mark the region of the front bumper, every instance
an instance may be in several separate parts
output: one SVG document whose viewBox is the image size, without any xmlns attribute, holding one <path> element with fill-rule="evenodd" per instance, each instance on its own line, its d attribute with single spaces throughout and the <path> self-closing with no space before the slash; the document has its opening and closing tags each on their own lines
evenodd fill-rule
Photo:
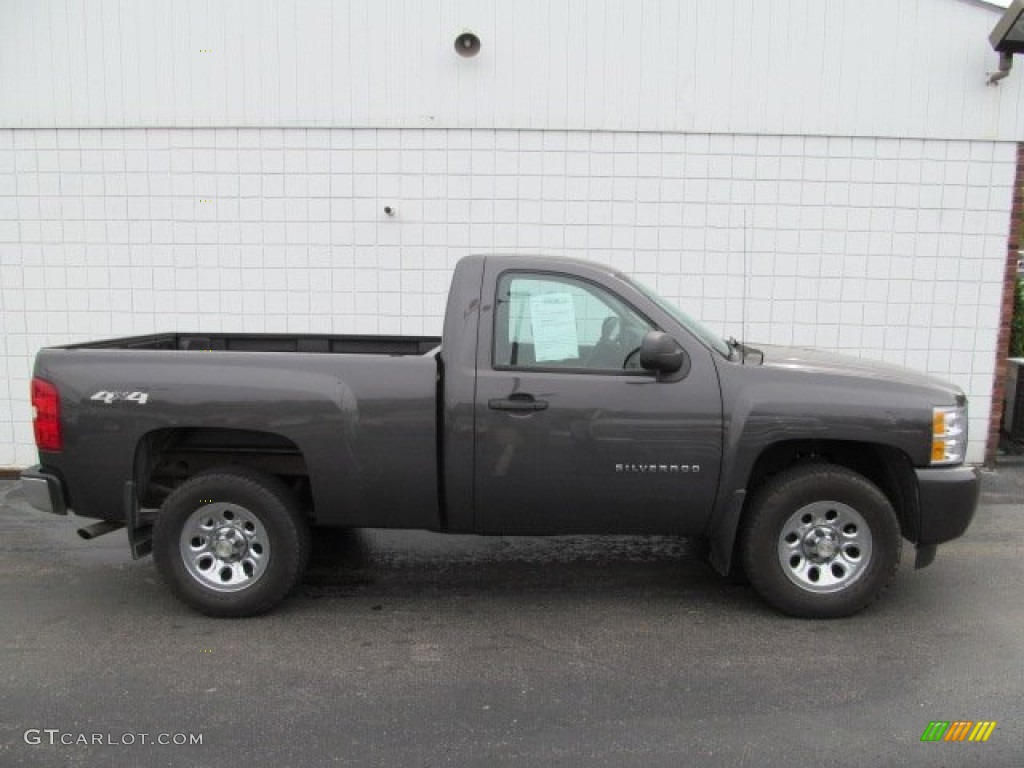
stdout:
<svg viewBox="0 0 1024 768">
<path fill-rule="evenodd" d="M 921 547 L 933 546 L 957 538 L 964 533 L 972 521 L 978 502 L 980 486 L 980 474 L 976 468 L 960 467 L 916 469 L 919 494 L 920 527 L 917 545 Z"/>
<path fill-rule="evenodd" d="M 39 464 L 24 470 L 20 475 L 22 490 L 28 503 L 35 508 L 42 511 L 66 516 L 68 510 L 62 484 L 57 476 L 44 470 Z"/>
</svg>

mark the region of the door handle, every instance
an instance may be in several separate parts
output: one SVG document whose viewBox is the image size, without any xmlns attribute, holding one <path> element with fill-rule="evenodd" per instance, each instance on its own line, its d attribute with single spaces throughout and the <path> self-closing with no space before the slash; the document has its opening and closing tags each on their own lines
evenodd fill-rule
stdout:
<svg viewBox="0 0 1024 768">
<path fill-rule="evenodd" d="M 515 393 L 506 398 L 497 398 L 488 400 L 488 407 L 493 410 L 499 410 L 525 412 L 540 411 L 548 408 L 548 402 L 544 400 L 537 400 L 531 395 L 524 393 Z"/>
</svg>

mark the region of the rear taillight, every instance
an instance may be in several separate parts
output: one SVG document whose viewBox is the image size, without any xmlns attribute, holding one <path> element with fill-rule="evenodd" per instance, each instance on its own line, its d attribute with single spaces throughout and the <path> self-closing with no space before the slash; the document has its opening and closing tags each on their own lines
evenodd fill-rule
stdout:
<svg viewBox="0 0 1024 768">
<path fill-rule="evenodd" d="M 33 424 L 36 443 L 40 450 L 54 452 L 62 450 L 63 442 L 60 421 L 60 400 L 58 390 L 53 384 L 38 378 L 33 378 L 31 385 L 31 400 L 34 413 Z"/>
</svg>

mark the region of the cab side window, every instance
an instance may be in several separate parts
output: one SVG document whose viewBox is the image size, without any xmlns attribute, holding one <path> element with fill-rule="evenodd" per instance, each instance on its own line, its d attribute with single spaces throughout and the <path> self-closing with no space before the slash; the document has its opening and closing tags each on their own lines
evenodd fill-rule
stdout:
<svg viewBox="0 0 1024 768">
<path fill-rule="evenodd" d="M 639 370 L 639 347 L 641 338 L 654 327 L 624 302 L 598 286 L 567 276 L 508 272 L 499 279 L 495 316 L 494 365 L 498 368 L 533 369 L 565 369 L 580 372 L 621 372 L 625 370 Z"/>
</svg>

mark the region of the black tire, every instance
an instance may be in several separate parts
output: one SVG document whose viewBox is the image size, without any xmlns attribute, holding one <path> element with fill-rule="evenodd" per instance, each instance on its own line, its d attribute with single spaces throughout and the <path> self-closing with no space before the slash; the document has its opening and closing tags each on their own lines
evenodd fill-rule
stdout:
<svg viewBox="0 0 1024 768">
<path fill-rule="evenodd" d="M 153 553 L 159 572 L 174 594 L 185 604 L 206 615 L 221 617 L 243 617 L 261 614 L 278 605 L 300 580 L 310 557 L 310 531 L 294 496 L 277 477 L 246 468 L 230 467 L 201 471 L 176 488 L 164 501 L 153 530 Z M 224 549 L 234 548 L 225 555 Z"/>
<path fill-rule="evenodd" d="M 753 587 L 767 602 L 787 614 L 804 618 L 834 618 L 852 615 L 874 602 L 892 581 L 900 562 L 902 540 L 898 520 L 888 499 L 876 485 L 857 473 L 837 465 L 815 464 L 795 467 L 776 475 L 755 493 L 741 531 L 740 548 L 741 563 Z"/>
</svg>

